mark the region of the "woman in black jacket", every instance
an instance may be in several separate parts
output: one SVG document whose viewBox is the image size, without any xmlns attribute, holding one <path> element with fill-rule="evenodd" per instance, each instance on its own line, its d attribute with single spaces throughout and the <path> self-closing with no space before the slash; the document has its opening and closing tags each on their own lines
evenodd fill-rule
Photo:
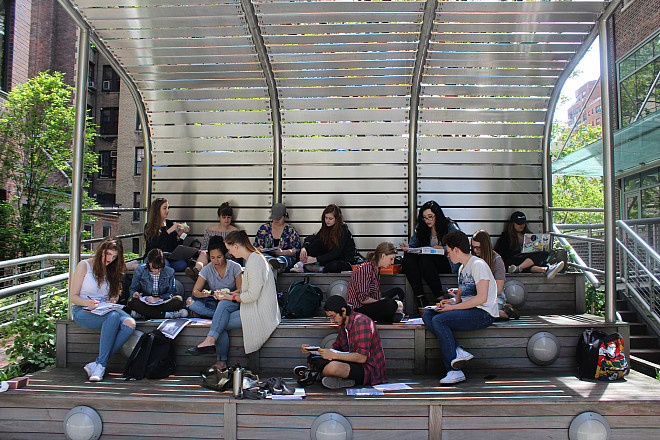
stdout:
<svg viewBox="0 0 660 440">
<path fill-rule="evenodd" d="M 341 209 L 336 204 L 330 204 L 324 210 L 322 216 L 322 225 L 319 232 L 307 238 L 304 243 L 300 253 L 300 260 L 304 265 L 305 270 L 315 272 L 338 273 L 342 271 L 350 271 L 354 262 L 356 247 L 351 232 L 343 221 Z"/>
<path fill-rule="evenodd" d="M 163 198 L 157 198 L 151 204 L 148 213 L 148 217 L 144 233 L 146 241 L 146 246 L 145 255 L 147 255 L 151 249 L 157 248 L 164 252 L 172 252 L 177 246 L 183 242 L 181 235 L 188 232 L 190 228 L 184 223 L 178 223 L 167 219 L 169 212 L 169 205 L 167 200 Z M 171 267 L 178 272 L 184 271 L 187 266 L 187 261 L 165 259 L 166 266 Z"/>
</svg>

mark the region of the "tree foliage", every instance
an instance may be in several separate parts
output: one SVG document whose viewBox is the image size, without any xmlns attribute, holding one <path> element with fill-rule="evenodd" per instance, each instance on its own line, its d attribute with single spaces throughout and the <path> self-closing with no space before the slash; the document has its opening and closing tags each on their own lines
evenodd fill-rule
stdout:
<svg viewBox="0 0 660 440">
<path fill-rule="evenodd" d="M 0 201 L 0 241 L 7 244 L 0 247 L 0 260 L 38 253 L 57 252 L 66 247 L 62 241 L 68 232 L 69 224 L 70 179 L 72 175 L 72 146 L 75 122 L 75 107 L 72 102 L 74 89 L 63 82 L 63 74 L 44 72 L 10 91 L 0 117 L 0 186 L 6 188 L 12 197 L 7 201 Z M 88 119 L 87 123 L 84 162 L 86 174 L 96 170 L 97 156 L 90 149 L 95 133 Z M 92 204 L 88 198 L 86 204 Z"/>
<path fill-rule="evenodd" d="M 553 205 L 562 207 L 585 208 L 603 208 L 604 198 L 602 177 L 569 176 L 557 175 L 553 183 Z M 595 127 L 579 125 L 574 131 L 560 157 L 563 157 L 588 145 L 599 139 L 601 133 L 599 127 Z M 600 223 L 604 221 L 603 213 L 583 212 L 554 212 L 554 223 L 583 224 Z M 554 123 L 553 128 L 554 137 L 559 145 L 563 146 L 571 129 L 565 126 Z"/>
</svg>

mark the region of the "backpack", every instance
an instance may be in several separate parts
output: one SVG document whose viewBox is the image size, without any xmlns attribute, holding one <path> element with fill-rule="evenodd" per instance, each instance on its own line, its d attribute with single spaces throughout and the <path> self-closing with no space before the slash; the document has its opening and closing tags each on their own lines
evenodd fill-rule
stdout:
<svg viewBox="0 0 660 440">
<path fill-rule="evenodd" d="M 140 380 L 144 378 L 151 379 L 159 379 L 168 377 L 175 372 L 176 368 L 174 341 L 163 334 L 160 330 L 156 329 L 150 333 L 141 335 L 126 364 L 123 376 L 128 380 L 133 379 Z"/>
<path fill-rule="evenodd" d="M 309 277 L 304 280 L 300 280 L 292 284 L 289 289 L 283 315 L 286 318 L 301 318 L 314 316 L 321 303 L 323 296 L 321 289 L 309 283 Z"/>
<path fill-rule="evenodd" d="M 618 333 L 607 334 L 601 331 L 592 329 L 587 329 L 582 334 L 578 342 L 576 350 L 576 356 L 578 372 L 578 378 L 585 379 L 607 381 L 612 381 L 620 379 L 629 371 L 628 363 L 624 353 L 624 345 L 622 336 Z"/>
</svg>

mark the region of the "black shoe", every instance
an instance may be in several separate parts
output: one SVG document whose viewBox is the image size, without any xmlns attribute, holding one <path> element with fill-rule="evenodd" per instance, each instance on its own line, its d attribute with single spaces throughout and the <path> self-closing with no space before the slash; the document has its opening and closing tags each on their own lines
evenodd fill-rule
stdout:
<svg viewBox="0 0 660 440">
<path fill-rule="evenodd" d="M 403 313 L 394 313 L 392 320 L 393 323 L 400 323 L 404 316 Z"/>
<path fill-rule="evenodd" d="M 272 258 L 268 260 L 268 261 L 271 266 L 276 273 L 280 273 L 286 268 L 285 264 L 276 258 Z"/>
<path fill-rule="evenodd" d="M 308 367 L 305 365 L 301 365 L 293 368 L 293 372 L 295 376 L 299 377 L 303 377 L 308 370 Z"/>
<path fill-rule="evenodd" d="M 195 282 L 197 281 L 199 273 L 199 270 L 195 267 L 187 267 L 185 270 L 185 274 L 191 279 Z"/>
<path fill-rule="evenodd" d="M 504 304 L 503 309 L 503 310 L 507 315 L 509 318 L 516 319 L 516 320 L 520 318 L 520 312 L 511 305 L 509 304 Z"/>
<path fill-rule="evenodd" d="M 318 373 L 313 371 L 307 370 L 302 377 L 297 380 L 297 383 L 301 386 L 306 386 L 311 385 L 315 383 L 318 377 Z"/>
<path fill-rule="evenodd" d="M 421 308 L 425 307 L 429 305 L 428 301 L 425 295 L 418 295 L 417 298 L 419 305 L 420 303 Z"/>
<path fill-rule="evenodd" d="M 215 346 L 206 346 L 202 347 L 192 347 L 187 349 L 186 351 L 188 354 L 195 355 L 215 354 L 216 350 Z"/>
</svg>

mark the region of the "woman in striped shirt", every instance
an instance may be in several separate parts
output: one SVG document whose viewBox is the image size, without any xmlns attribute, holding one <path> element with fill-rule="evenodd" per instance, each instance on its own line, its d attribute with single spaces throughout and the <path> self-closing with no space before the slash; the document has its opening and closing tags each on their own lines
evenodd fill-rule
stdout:
<svg viewBox="0 0 660 440">
<path fill-rule="evenodd" d="M 380 322 L 399 322 L 403 317 L 403 303 L 397 300 L 403 298 L 404 294 L 402 289 L 397 287 L 381 294 L 380 285 L 380 267 L 386 267 L 393 264 L 397 251 L 393 244 L 388 242 L 378 244 L 375 251 L 367 254 L 367 261 L 356 268 L 353 272 L 348 286 L 347 301 L 354 306 L 354 311 L 369 316 L 372 320 Z"/>
</svg>

